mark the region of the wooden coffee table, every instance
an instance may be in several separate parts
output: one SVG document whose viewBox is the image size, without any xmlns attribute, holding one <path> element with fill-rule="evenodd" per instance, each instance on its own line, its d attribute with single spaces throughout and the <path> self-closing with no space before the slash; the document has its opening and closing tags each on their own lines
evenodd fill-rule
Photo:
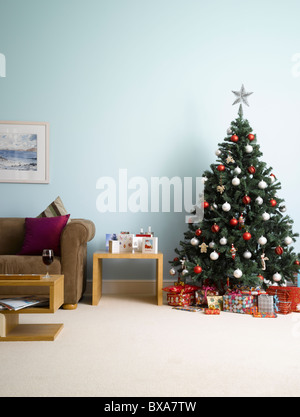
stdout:
<svg viewBox="0 0 300 417">
<path fill-rule="evenodd" d="M 92 305 L 97 305 L 102 295 L 102 261 L 108 259 L 151 259 L 156 260 L 156 289 L 157 305 L 161 306 L 163 302 L 163 295 L 162 291 L 163 283 L 163 253 L 159 252 L 156 254 L 152 253 L 130 252 L 124 252 L 115 254 L 104 251 L 100 251 L 93 254 L 93 280 L 92 301 Z"/>
<path fill-rule="evenodd" d="M 63 328 L 63 324 L 19 324 L 19 314 L 41 314 L 54 313 L 64 302 L 64 275 L 53 275 L 48 279 L 39 278 L 35 275 L 6 275 L 0 275 L 0 298 L 10 298 L 9 289 L 13 288 L 12 296 L 21 296 L 23 290 L 23 295 L 35 295 L 35 288 L 41 289 L 43 286 L 43 297 L 49 298 L 49 305 L 44 307 L 43 306 L 29 307 L 16 311 L 0 310 L 0 321 L 2 332 L 4 336 L 0 337 L 0 342 L 5 341 L 53 341 Z M 4 294 L 5 287 L 5 296 Z"/>
</svg>

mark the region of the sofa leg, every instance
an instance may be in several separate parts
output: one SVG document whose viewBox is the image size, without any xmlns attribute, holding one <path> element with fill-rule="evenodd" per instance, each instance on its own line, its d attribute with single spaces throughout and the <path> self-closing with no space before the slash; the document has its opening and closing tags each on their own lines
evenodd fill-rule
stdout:
<svg viewBox="0 0 300 417">
<path fill-rule="evenodd" d="M 63 304 L 63 309 L 68 310 L 75 310 L 77 308 L 77 304 Z"/>
</svg>

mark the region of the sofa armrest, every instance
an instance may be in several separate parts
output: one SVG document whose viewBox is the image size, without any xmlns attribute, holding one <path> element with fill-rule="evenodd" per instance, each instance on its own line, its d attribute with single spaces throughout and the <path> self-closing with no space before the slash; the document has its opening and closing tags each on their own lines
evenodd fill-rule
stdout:
<svg viewBox="0 0 300 417">
<path fill-rule="evenodd" d="M 84 219 L 72 219 L 65 227 L 62 233 L 60 242 L 61 246 L 61 260 L 62 274 L 64 274 L 65 282 L 65 303 L 72 304 L 76 304 L 81 297 L 85 289 L 86 277 L 87 244 L 88 241 L 92 240 L 95 235 L 95 226 L 92 221 Z"/>
<path fill-rule="evenodd" d="M 90 220 L 84 219 L 72 219 L 65 227 L 62 233 L 61 238 L 61 246 L 68 245 L 69 239 L 73 240 L 74 238 L 80 240 L 78 241 L 82 244 L 86 243 L 94 238 L 95 234 L 95 227 L 94 223 Z"/>
</svg>

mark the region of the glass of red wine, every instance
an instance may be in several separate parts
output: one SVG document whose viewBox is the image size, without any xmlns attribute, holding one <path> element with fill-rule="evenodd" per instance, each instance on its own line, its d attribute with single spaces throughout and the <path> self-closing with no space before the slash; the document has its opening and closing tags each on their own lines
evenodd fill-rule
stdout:
<svg viewBox="0 0 300 417">
<path fill-rule="evenodd" d="M 46 265 L 47 271 L 46 275 L 42 278 L 49 279 L 50 277 L 49 273 L 48 271 L 49 267 L 52 263 L 54 259 L 54 253 L 52 249 L 44 249 L 42 253 L 42 260 L 45 265 Z"/>
</svg>

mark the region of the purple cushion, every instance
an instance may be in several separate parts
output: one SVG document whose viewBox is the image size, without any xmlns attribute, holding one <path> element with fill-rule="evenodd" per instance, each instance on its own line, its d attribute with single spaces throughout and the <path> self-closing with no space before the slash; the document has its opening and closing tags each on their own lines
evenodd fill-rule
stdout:
<svg viewBox="0 0 300 417">
<path fill-rule="evenodd" d="M 55 256 L 60 256 L 60 238 L 62 231 L 66 224 L 70 216 L 71 215 L 64 215 L 64 216 L 36 218 L 25 218 L 25 236 L 22 248 L 18 255 L 42 255 L 43 249 L 53 249 Z"/>
</svg>

